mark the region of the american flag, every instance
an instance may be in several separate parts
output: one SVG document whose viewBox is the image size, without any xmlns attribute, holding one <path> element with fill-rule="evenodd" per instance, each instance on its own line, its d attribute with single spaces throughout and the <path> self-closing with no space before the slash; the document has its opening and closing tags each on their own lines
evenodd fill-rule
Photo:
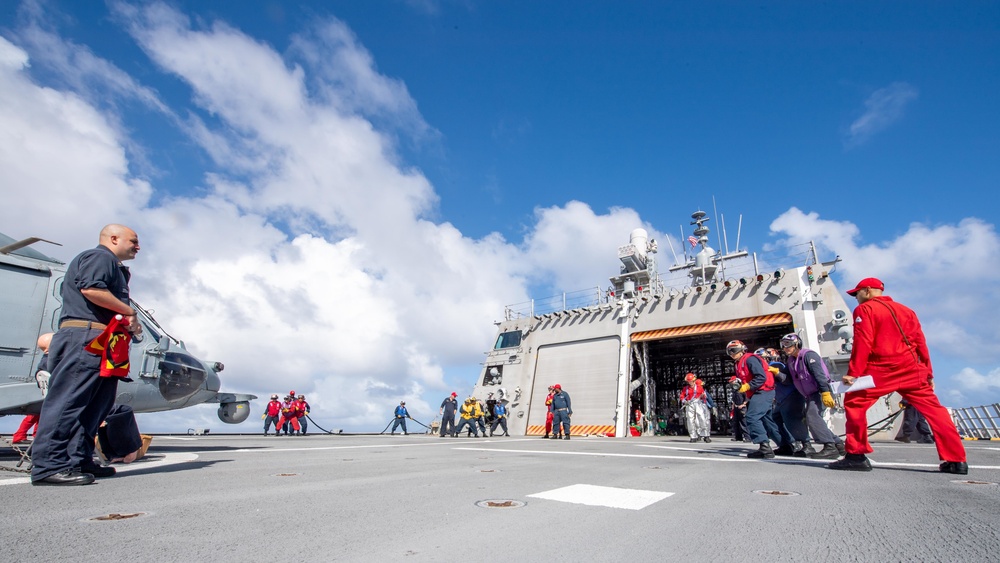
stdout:
<svg viewBox="0 0 1000 563">
<path fill-rule="evenodd" d="M 690 243 L 691 247 L 695 247 L 698 243 L 698 239 L 697 238 L 693 236 L 689 236 L 687 240 Z"/>
</svg>

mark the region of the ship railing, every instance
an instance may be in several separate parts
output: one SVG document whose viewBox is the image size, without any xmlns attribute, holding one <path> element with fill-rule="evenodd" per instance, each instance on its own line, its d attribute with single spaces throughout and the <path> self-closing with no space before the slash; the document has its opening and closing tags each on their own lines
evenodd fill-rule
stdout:
<svg viewBox="0 0 1000 563">
<path fill-rule="evenodd" d="M 967 439 L 1000 440 L 1000 403 L 995 403 L 991 405 L 953 409 L 952 415 L 960 434 Z"/>
<path fill-rule="evenodd" d="M 592 287 L 586 289 L 563 293 L 552 296 L 505 306 L 505 320 L 515 320 L 521 318 L 528 318 L 545 314 L 593 306 L 607 302 L 607 294 L 599 287 Z"/>
<path fill-rule="evenodd" d="M 759 277 L 764 280 L 783 275 L 785 270 L 820 264 L 816 247 L 812 240 L 798 244 L 769 248 L 759 253 L 736 252 L 718 261 L 718 271 L 712 280 L 705 281 L 705 285 L 714 283 L 735 285 L 755 281 Z M 602 290 L 599 286 L 586 289 L 563 293 L 548 297 L 505 306 L 505 320 L 512 320 L 596 305 L 609 302 L 609 290 Z M 666 272 L 658 272 L 647 286 L 638 291 L 636 297 L 660 295 L 664 296 L 674 291 L 680 292 L 686 287 L 697 285 L 689 273 L 692 269 L 673 266 Z M 814 275 L 819 276 L 825 273 L 817 271 Z"/>
</svg>

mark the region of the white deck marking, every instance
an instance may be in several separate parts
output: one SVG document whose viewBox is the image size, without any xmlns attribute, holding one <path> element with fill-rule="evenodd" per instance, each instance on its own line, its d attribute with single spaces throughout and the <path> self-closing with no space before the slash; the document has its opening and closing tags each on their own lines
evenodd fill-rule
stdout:
<svg viewBox="0 0 1000 563">
<path fill-rule="evenodd" d="M 569 455 L 607 457 L 640 458 L 648 458 L 666 460 L 681 460 L 711 462 L 761 463 L 791 464 L 796 465 L 806 464 L 825 465 L 835 460 L 827 459 L 791 458 L 762 460 L 745 458 L 742 453 L 739 458 L 731 454 L 726 454 L 706 449 L 700 450 L 709 453 L 716 453 L 725 457 L 635 454 L 562 451 L 522 450 L 490 448 L 457 447 L 458 450 L 478 451 L 521 454 L 526 453 L 556 455 Z M 881 462 L 870 460 L 874 467 L 894 467 L 937 468 L 939 464 L 917 464 L 913 463 Z M 684 449 L 667 446 L 645 445 L 638 445 L 642 447 L 685 451 Z M 970 469 L 1000 469 L 1000 466 L 970 465 Z"/>
<path fill-rule="evenodd" d="M 494 452 L 523 454 L 524 453 L 555 455 L 567 455 L 609 457 L 638 458 L 647 458 L 667 460 L 686 460 L 705 461 L 728 462 L 749 462 L 756 461 L 751 459 L 733 457 L 728 459 L 703 457 L 663 455 L 645 454 L 605 453 L 595 452 L 558 451 L 536 450 L 519 450 L 511 449 L 489 448 L 458 447 L 454 449 L 460 450 Z"/>
<path fill-rule="evenodd" d="M 591 506 L 600 506 L 633 510 L 639 510 L 675 494 L 670 492 L 617 488 L 580 484 L 569 486 L 526 496 L 530 497 Z"/>
<path fill-rule="evenodd" d="M 191 453 L 169 453 L 163 454 L 163 458 L 155 461 L 145 461 L 141 460 L 132 464 L 118 464 L 114 466 L 118 473 L 126 473 L 132 471 L 144 470 L 149 468 L 160 467 L 189 462 L 198 459 L 198 455 Z M 26 484 L 30 483 L 30 477 L 19 477 L 10 479 L 0 479 L 0 486 L 7 485 Z"/>
</svg>

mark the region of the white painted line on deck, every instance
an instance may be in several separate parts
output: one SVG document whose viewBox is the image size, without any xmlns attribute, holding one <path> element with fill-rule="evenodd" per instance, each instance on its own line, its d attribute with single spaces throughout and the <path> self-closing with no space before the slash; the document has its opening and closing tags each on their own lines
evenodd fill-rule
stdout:
<svg viewBox="0 0 1000 563">
<path fill-rule="evenodd" d="M 146 461 L 141 460 L 132 464 L 117 464 L 113 466 L 119 474 L 128 472 L 172 465 L 194 461 L 199 458 L 197 454 L 189 453 L 168 453 L 163 455 L 162 459 Z M 30 484 L 30 477 L 19 477 L 11 479 L 0 479 L 0 486 L 22 484 Z"/>
<path fill-rule="evenodd" d="M 675 494 L 670 492 L 618 488 L 581 484 L 577 484 L 561 488 L 530 495 L 527 497 L 594 506 L 599 506 L 632 510 L 640 510 Z"/>
<path fill-rule="evenodd" d="M 827 459 L 791 458 L 762 460 L 743 457 L 722 457 L 634 454 L 562 451 L 522 450 L 491 448 L 458 447 L 457 450 L 509 453 L 526 453 L 556 455 L 568 455 L 606 457 L 641 458 L 648 458 L 666 460 L 684 460 L 709 462 L 768 463 L 801 465 L 802 464 L 825 465 L 835 460 Z M 869 459 L 874 467 L 901 467 L 938 468 L 938 464 L 920 464 L 885 462 L 880 462 Z M 969 465 L 970 469 L 1000 469 L 1000 466 Z M 638 445 L 642 447 L 673 450 L 680 449 L 667 446 L 645 445 Z M 712 453 L 721 453 L 710 450 L 696 450 Z M 733 454 L 721 454 L 729 456 Z"/>
<path fill-rule="evenodd" d="M 641 458 L 707 461 L 732 462 L 746 462 L 755 460 L 734 458 L 728 459 L 700 457 L 672 456 L 664 455 L 642 454 L 605 453 L 597 452 L 556 451 L 536 450 L 517 450 L 511 449 L 489 448 L 458 447 L 454 449 L 460 450 L 494 452 L 511 453 L 517 453 L 521 454 L 526 453 L 556 455 L 566 455 L 608 457 Z"/>
<path fill-rule="evenodd" d="M 406 448 L 442 446 L 454 446 L 454 443 L 446 440 L 423 443 L 395 444 L 355 445 L 333 446 L 304 447 L 292 448 L 272 448 L 265 446 L 257 448 L 225 449 L 200 451 L 200 453 L 205 454 L 248 453 L 264 453 L 297 452 L 342 450 L 371 449 Z M 485 444 L 492 442 L 481 440 L 475 443 Z M 509 440 L 504 440 L 504 442 L 512 442 Z"/>
</svg>

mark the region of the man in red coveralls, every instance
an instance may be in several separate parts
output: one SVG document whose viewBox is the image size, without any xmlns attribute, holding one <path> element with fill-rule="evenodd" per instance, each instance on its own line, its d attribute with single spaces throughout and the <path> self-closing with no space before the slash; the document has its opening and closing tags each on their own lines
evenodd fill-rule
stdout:
<svg viewBox="0 0 1000 563">
<path fill-rule="evenodd" d="M 545 425 L 545 434 L 544 438 L 549 438 L 550 433 L 552 432 L 552 428 L 554 416 L 552 405 L 554 394 L 554 390 L 553 386 L 548 386 L 548 393 L 544 404 L 547 406 L 547 411 Z"/>
<path fill-rule="evenodd" d="M 826 466 L 831 469 L 869 472 L 872 468 L 865 454 L 873 452 L 867 436 L 867 409 L 881 397 L 894 392 L 898 393 L 926 418 L 934 433 L 939 457 L 942 461 L 939 467 L 941 472 L 964 475 L 968 473 L 964 446 L 949 413 L 940 403 L 933 390 L 932 368 L 924 335 L 917 317 L 912 310 L 883 295 L 884 284 L 876 278 L 866 278 L 846 293 L 857 298 L 859 305 L 854 311 L 854 341 L 847 375 L 842 378 L 844 384 L 851 385 L 859 376 L 872 375 L 875 388 L 849 392 L 843 396 L 846 413 L 846 457 Z"/>
</svg>

